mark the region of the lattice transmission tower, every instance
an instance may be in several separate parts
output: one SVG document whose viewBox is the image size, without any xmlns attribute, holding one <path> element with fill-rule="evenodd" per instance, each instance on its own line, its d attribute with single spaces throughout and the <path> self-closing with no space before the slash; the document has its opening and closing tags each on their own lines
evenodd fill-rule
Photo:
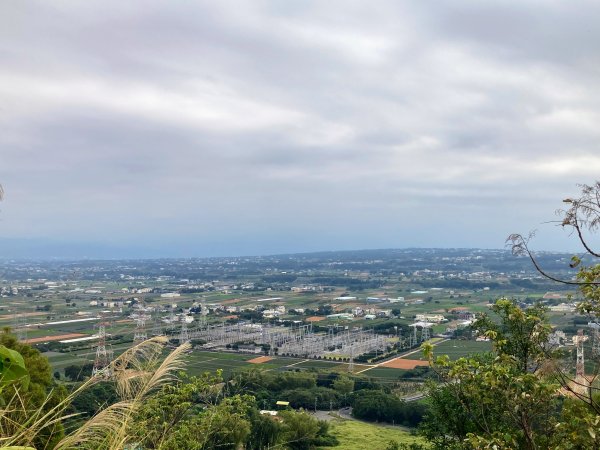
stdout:
<svg viewBox="0 0 600 450">
<path fill-rule="evenodd" d="M 181 318 L 181 327 L 179 339 L 179 343 L 182 344 L 190 341 L 190 338 L 186 320 L 187 316 L 184 314 Z"/>
<path fill-rule="evenodd" d="M 161 321 L 161 317 L 159 313 L 158 312 L 154 314 L 153 323 L 152 336 L 161 336 L 164 334 Z"/>
<path fill-rule="evenodd" d="M 209 310 L 206 306 L 202 300 L 200 308 L 200 323 L 199 325 L 201 329 L 205 328 L 207 325 L 207 315 L 209 314 Z"/>
<path fill-rule="evenodd" d="M 19 314 L 15 311 L 13 315 L 13 329 L 16 336 L 19 341 L 25 341 L 27 338 L 27 326 L 26 319 L 24 315 Z"/>
<path fill-rule="evenodd" d="M 352 345 L 350 349 L 351 350 L 350 357 L 350 359 L 348 367 L 348 372 L 353 373 L 354 371 L 354 348 Z"/>
<path fill-rule="evenodd" d="M 425 342 L 430 339 L 430 328 L 428 324 L 424 324 L 422 327 L 421 336 L 421 342 Z"/>
<path fill-rule="evenodd" d="M 110 364 L 112 360 L 113 354 L 111 346 L 106 344 L 106 328 L 107 322 L 101 321 L 98 325 L 98 340 L 96 350 L 96 355 L 92 371 L 92 376 L 101 376 L 106 378 L 110 378 L 112 374 L 110 368 Z"/>
<path fill-rule="evenodd" d="M 411 343 L 410 347 L 416 346 L 418 343 L 417 330 L 417 326 L 416 324 L 411 326 L 413 326 L 413 334 L 411 338 Z"/>
<path fill-rule="evenodd" d="M 146 323 L 150 318 L 145 312 L 145 311 L 142 305 L 134 316 L 134 318 L 136 325 L 133 342 L 135 343 L 143 341 L 147 339 Z"/>
</svg>

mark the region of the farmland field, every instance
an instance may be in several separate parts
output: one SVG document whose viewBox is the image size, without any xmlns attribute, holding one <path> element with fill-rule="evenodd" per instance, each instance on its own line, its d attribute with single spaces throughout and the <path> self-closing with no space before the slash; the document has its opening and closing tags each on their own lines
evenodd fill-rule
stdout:
<svg viewBox="0 0 600 450">
<path fill-rule="evenodd" d="M 398 369 L 413 369 L 418 366 L 428 365 L 421 360 L 417 360 L 401 358 L 397 358 L 386 362 L 381 365 L 383 367 Z"/>
<path fill-rule="evenodd" d="M 352 420 L 336 420 L 330 422 L 331 432 L 339 441 L 339 446 L 334 448 L 338 448 L 346 450 L 365 450 L 365 443 L 369 443 L 367 447 L 374 450 L 385 449 L 390 441 L 409 444 L 412 443 L 423 443 L 422 439 L 411 435 L 407 429 L 402 427 L 384 426 L 378 425 Z"/>
<path fill-rule="evenodd" d="M 476 353 L 491 351 L 492 347 L 490 342 L 466 340 L 449 340 L 434 346 L 434 356 L 447 355 L 453 360 Z M 425 360 L 425 358 L 420 351 L 410 355 L 410 359 L 416 359 Z"/>
<path fill-rule="evenodd" d="M 393 368 L 378 366 L 379 367 L 370 368 L 359 373 L 365 377 L 374 378 L 380 381 L 393 381 L 398 380 L 405 371 L 406 370 L 401 369 Z"/>
</svg>

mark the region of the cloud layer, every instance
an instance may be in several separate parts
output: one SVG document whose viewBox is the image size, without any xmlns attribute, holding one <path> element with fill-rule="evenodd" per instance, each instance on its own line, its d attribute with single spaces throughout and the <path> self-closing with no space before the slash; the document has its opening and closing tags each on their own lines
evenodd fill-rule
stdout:
<svg viewBox="0 0 600 450">
<path fill-rule="evenodd" d="M 320 2 L 234 1 L 204 2 L 4 2 L 0 8 L 0 180 L 7 192 L 0 218 L 0 236 L 152 249 L 158 256 L 263 253 L 325 249 L 420 246 L 501 247 L 507 233 L 526 230 L 552 218 L 563 197 L 577 192 L 576 183 L 592 183 L 600 171 L 600 28 L 596 24 L 600 6 L 592 1 L 449 2 L 341 1 Z M 565 248 L 559 230 L 538 241 L 545 248 Z"/>
</svg>

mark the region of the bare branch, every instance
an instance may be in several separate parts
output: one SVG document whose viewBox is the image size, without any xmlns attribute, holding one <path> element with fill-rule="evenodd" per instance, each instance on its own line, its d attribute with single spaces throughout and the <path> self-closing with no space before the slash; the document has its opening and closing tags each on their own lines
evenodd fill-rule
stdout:
<svg viewBox="0 0 600 450">
<path fill-rule="evenodd" d="M 591 285 L 600 285 L 600 282 L 583 282 L 568 280 L 564 280 L 556 277 L 548 273 L 543 269 L 541 268 L 534 255 L 528 247 L 528 242 L 534 235 L 533 231 L 526 240 L 521 234 L 511 234 L 506 240 L 506 244 L 511 247 L 512 255 L 519 256 L 527 256 L 532 262 L 536 270 L 545 277 L 553 281 L 564 284 L 580 286 Z"/>
<path fill-rule="evenodd" d="M 600 226 L 600 181 L 596 181 L 593 185 L 580 185 L 581 189 L 581 196 L 575 199 L 569 198 L 562 201 L 572 206 L 565 210 L 558 210 L 557 214 L 562 217 L 562 227 L 570 226 L 575 229 L 582 244 L 588 253 L 596 257 L 600 257 L 600 253 L 591 249 L 583 235 L 582 229 L 586 229 L 591 232 L 596 231 Z"/>
</svg>

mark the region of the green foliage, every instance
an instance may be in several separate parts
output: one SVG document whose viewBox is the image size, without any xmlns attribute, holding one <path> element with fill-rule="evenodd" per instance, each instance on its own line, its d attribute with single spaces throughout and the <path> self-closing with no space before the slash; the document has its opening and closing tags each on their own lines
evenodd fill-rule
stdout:
<svg viewBox="0 0 600 450">
<path fill-rule="evenodd" d="M 353 408 L 352 412 L 353 416 L 362 420 L 393 423 L 408 426 L 415 426 L 420 423 L 425 413 L 425 407 L 419 403 L 407 403 L 399 399 L 393 395 L 379 390 L 361 390 L 355 394 L 352 404 Z"/>
<path fill-rule="evenodd" d="M 175 424 L 174 428 L 167 433 L 159 448 L 167 450 L 177 450 L 181 449 L 198 450 L 222 449 L 227 450 L 235 450 L 247 440 L 251 432 L 251 424 L 247 418 L 252 399 L 247 397 L 234 396 L 225 399 L 220 403 L 209 408 L 205 408 L 198 414 L 189 416 Z M 152 446 L 144 448 L 157 448 Z"/>
<path fill-rule="evenodd" d="M 101 383 L 91 385 L 90 387 L 82 392 L 72 400 L 70 411 L 78 415 L 77 419 L 86 419 L 90 417 L 104 409 L 109 405 L 116 403 L 119 399 L 114 383 L 108 382 L 99 382 Z"/>
<path fill-rule="evenodd" d="M 22 385 L 24 389 L 28 388 L 30 379 L 28 370 L 26 369 L 24 360 L 20 353 L 14 350 L 9 349 L 2 345 L 0 345 L 0 388 L 3 386 L 11 383 L 18 382 Z"/>
<path fill-rule="evenodd" d="M 337 443 L 333 437 L 328 437 L 328 423 L 316 419 L 306 412 L 282 411 L 279 414 L 283 421 L 283 440 L 288 449 L 295 450 L 307 450 L 315 448 L 316 446 L 333 445 Z"/>
<path fill-rule="evenodd" d="M 93 366 L 92 362 L 79 365 L 70 365 L 65 367 L 64 370 L 65 376 L 71 380 L 80 382 L 92 375 Z"/>
<path fill-rule="evenodd" d="M 553 440 L 554 448 L 557 450 L 562 449 L 566 450 L 585 449 L 596 449 L 600 448 L 600 416 L 591 408 L 582 401 L 573 399 L 566 399 L 562 409 L 560 421 L 556 425 L 555 435 Z"/>
<path fill-rule="evenodd" d="M 536 305 L 522 311 L 513 301 L 506 299 L 500 299 L 493 305 L 492 310 L 498 317 L 499 323 L 495 321 L 487 314 L 480 315 L 477 321 L 471 327 L 480 334 L 489 338 L 493 341 L 495 351 L 499 354 L 506 354 L 515 358 L 522 371 L 527 371 L 533 363 L 534 370 L 547 357 L 545 348 L 551 328 L 547 322 L 544 307 Z"/>
<path fill-rule="evenodd" d="M 29 373 L 30 381 L 33 386 L 40 385 L 47 388 L 53 385 L 52 374 L 50 365 L 47 359 L 41 355 L 39 351 L 27 344 L 19 342 L 14 335 L 13 336 L 7 328 L 0 335 L 0 345 L 8 349 L 14 350 L 22 356 L 24 364 Z"/>
<path fill-rule="evenodd" d="M 160 448 L 168 439 L 184 440 L 189 428 L 188 420 L 192 418 L 196 420 L 196 416 L 204 412 L 208 405 L 215 401 L 218 391 L 215 387 L 221 382 L 220 376 L 214 377 L 207 374 L 200 377 L 194 377 L 170 384 L 165 385 L 155 394 L 144 403 L 137 412 L 131 433 L 137 437 L 138 444 L 143 448 Z M 173 433 L 177 434 L 177 438 L 170 438 Z"/>
<path fill-rule="evenodd" d="M 500 299 L 493 308 L 499 319 L 499 324 L 484 316 L 474 326 L 493 341 L 497 354 L 484 354 L 452 361 L 445 355 L 434 359 L 431 347 L 424 348 L 441 380 L 441 384 L 429 383 L 429 411 L 420 430 L 436 449 L 530 449 L 595 448 L 595 427 L 599 424 L 598 417 L 592 409 L 579 400 L 565 400 L 559 394 L 560 384 L 551 376 L 536 370 L 545 360 L 544 345 L 547 340 L 548 328 L 542 308 L 536 307 L 522 310 L 511 301 Z M 579 437 L 570 440 L 570 435 Z"/>
<path fill-rule="evenodd" d="M 307 414 L 290 411 L 281 411 L 282 423 L 269 416 L 263 416 L 258 413 L 258 406 L 255 397 L 236 392 L 231 389 L 226 390 L 219 375 L 213 376 L 206 373 L 199 377 L 183 377 L 180 381 L 164 386 L 140 407 L 133 422 L 131 433 L 136 446 L 142 449 L 148 448 L 205 450 L 212 449 L 236 449 L 243 445 L 248 449 L 261 449 L 279 444 L 285 448 L 299 449 L 335 443 L 335 439 L 328 435 L 326 426 Z M 260 379 L 269 380 L 277 385 L 294 386 L 310 385 L 314 390 L 314 376 L 308 377 L 304 374 L 289 375 L 280 380 L 259 372 L 249 374 L 248 385 L 252 385 Z M 296 387 L 295 392 L 311 392 Z M 246 390 L 240 386 L 240 391 Z"/>
<path fill-rule="evenodd" d="M 341 394 L 348 394 L 354 391 L 354 384 L 355 386 L 354 380 L 349 377 L 345 375 L 341 375 L 333 381 L 333 389 Z"/>
<path fill-rule="evenodd" d="M 420 444 L 414 443 L 406 444 L 408 443 L 401 443 L 393 441 L 390 441 L 386 447 L 385 450 L 427 450 L 425 449 L 427 448 Z"/>
<path fill-rule="evenodd" d="M 65 388 L 55 384 L 49 362 L 40 352 L 29 345 L 18 341 L 15 336 L 11 334 L 9 329 L 4 329 L 0 336 L 0 348 L 5 349 L 2 358 L 12 357 L 14 362 L 7 364 L 9 372 L 13 371 L 12 382 L 4 387 L 0 393 L 0 402 L 4 405 L 13 404 L 17 397 L 20 407 L 2 410 L 2 435 L 12 435 L 22 424 L 27 422 L 28 411 L 38 411 L 45 412 L 49 411 L 67 396 Z M 61 423 L 54 423 L 42 428 L 34 440 L 35 448 L 52 448 L 62 437 L 65 432 Z"/>
<path fill-rule="evenodd" d="M 251 430 L 247 440 L 246 447 L 247 450 L 262 450 L 266 448 L 274 447 L 277 443 L 282 441 L 283 437 L 283 425 L 277 420 L 269 415 L 260 415 L 256 409 L 250 411 L 250 416 Z"/>
<path fill-rule="evenodd" d="M 228 395 L 241 394 L 252 394 L 261 406 L 264 402 L 273 405 L 276 400 L 289 400 L 294 407 L 313 408 L 315 396 L 321 398 L 326 396 L 328 402 L 330 396 L 336 396 L 336 392 L 332 390 L 330 394 L 317 387 L 317 374 L 307 372 L 286 372 L 280 373 L 268 372 L 260 368 L 253 368 L 236 372 L 225 387 Z"/>
<path fill-rule="evenodd" d="M 580 287 L 580 290 L 584 296 L 584 300 L 578 304 L 578 310 L 585 314 L 592 315 L 596 317 L 600 317 L 600 284 L 596 284 L 600 279 L 600 264 L 588 266 L 581 266 L 577 274 L 577 280 L 583 283 Z"/>
</svg>

